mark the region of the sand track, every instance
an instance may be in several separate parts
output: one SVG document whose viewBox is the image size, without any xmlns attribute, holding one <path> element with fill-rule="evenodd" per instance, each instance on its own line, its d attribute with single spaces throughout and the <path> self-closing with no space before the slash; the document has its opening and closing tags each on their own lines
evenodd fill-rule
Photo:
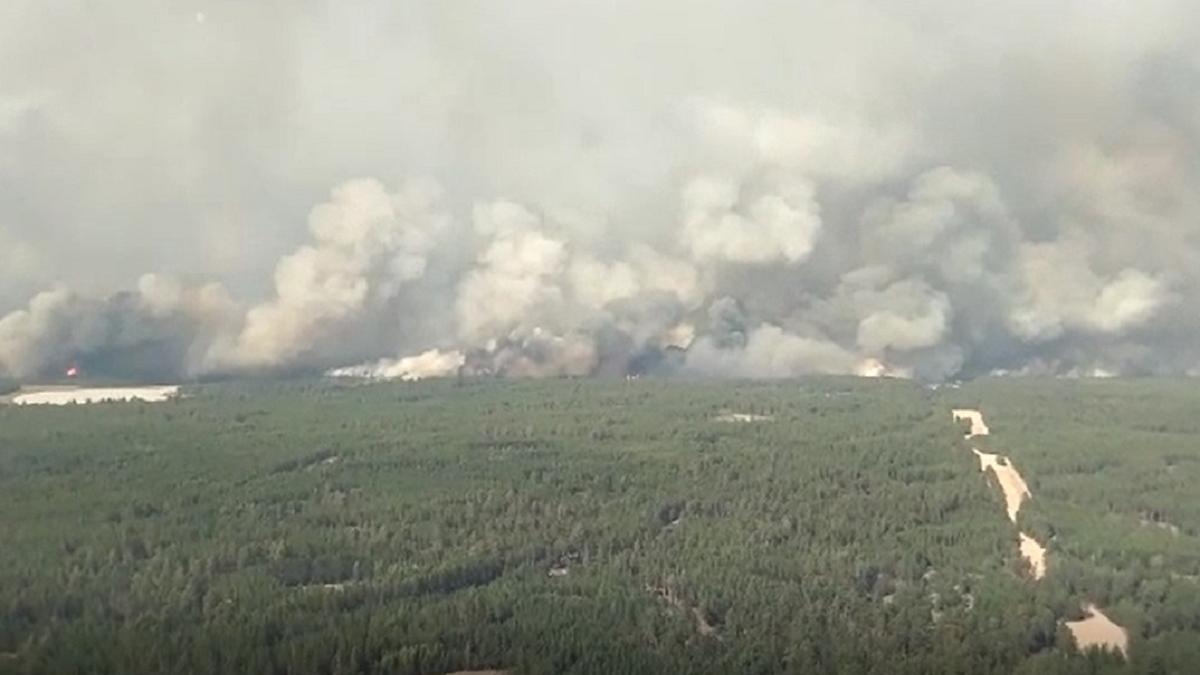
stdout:
<svg viewBox="0 0 1200 675">
<path fill-rule="evenodd" d="M 980 462 L 980 470 L 986 473 L 989 469 L 993 471 L 997 478 L 1005 498 L 1007 514 L 1011 522 L 1016 523 L 1019 511 L 1025 500 L 1031 497 L 1028 486 L 1020 474 L 1008 459 L 997 454 L 984 453 L 977 449 L 973 449 Z"/>
<path fill-rule="evenodd" d="M 1046 566 L 1046 549 L 1034 539 L 1022 531 L 1019 535 L 1020 549 L 1022 555 L 1029 564 L 1035 580 L 1040 580 L 1045 576 Z"/>
<path fill-rule="evenodd" d="M 998 454 L 986 453 L 976 448 L 971 448 L 979 459 L 981 472 L 993 471 L 1005 499 L 1007 516 L 1011 522 L 1016 523 L 1018 514 L 1024 502 L 1032 496 L 1027 484 L 1019 472 L 1009 459 Z M 1021 555 L 1028 563 L 1035 579 L 1039 580 L 1044 577 L 1046 569 L 1046 548 L 1025 532 L 1019 532 L 1018 544 Z M 970 420 L 971 430 L 965 436 L 968 440 L 980 436 L 990 436 L 990 430 L 985 422 L 981 411 L 972 409 L 953 409 L 952 414 L 955 421 Z"/>
<path fill-rule="evenodd" d="M 1089 603 L 1085 608 L 1089 616 L 1079 621 L 1065 623 L 1081 649 L 1095 648 L 1112 649 L 1126 655 L 1128 646 L 1128 634 L 1124 628 L 1115 623 L 1094 605 Z M 997 454 L 985 453 L 976 448 L 971 449 L 979 457 L 981 472 L 991 470 L 996 476 L 1005 498 L 1007 514 L 1011 522 L 1016 523 L 1019 511 L 1025 500 L 1033 497 L 1026 482 L 1009 459 Z M 1019 547 L 1022 557 L 1028 562 L 1035 580 L 1043 578 L 1046 571 L 1046 548 L 1025 532 L 1019 532 Z M 954 409 L 951 414 L 956 422 L 965 419 L 971 421 L 971 431 L 964 436 L 969 440 L 977 436 L 986 436 L 991 433 L 983 418 L 981 411 L 972 409 Z"/>
</svg>

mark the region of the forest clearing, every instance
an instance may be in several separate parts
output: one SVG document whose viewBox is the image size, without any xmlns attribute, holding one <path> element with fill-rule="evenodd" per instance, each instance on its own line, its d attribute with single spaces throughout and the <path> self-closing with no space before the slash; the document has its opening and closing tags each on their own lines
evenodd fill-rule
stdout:
<svg viewBox="0 0 1200 675">
<path fill-rule="evenodd" d="M 1088 615 L 1085 619 L 1067 622 L 1067 626 L 1074 636 L 1076 641 L 1082 648 L 1095 647 L 1101 647 L 1113 649 L 1124 655 L 1127 651 L 1128 635 L 1126 630 L 1115 623 L 1106 615 L 1094 605 L 1088 604 L 1084 609 Z"/>
<path fill-rule="evenodd" d="M 156 386 L 90 387 L 66 386 L 24 388 L 10 395 L 11 403 L 18 405 L 62 405 L 136 401 L 154 403 L 166 401 L 177 394 L 179 390 L 179 385 L 160 385 Z"/>
</svg>

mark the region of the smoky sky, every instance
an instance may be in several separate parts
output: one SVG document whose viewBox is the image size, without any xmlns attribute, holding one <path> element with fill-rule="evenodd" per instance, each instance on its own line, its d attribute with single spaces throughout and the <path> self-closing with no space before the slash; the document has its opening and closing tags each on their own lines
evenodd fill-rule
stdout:
<svg viewBox="0 0 1200 675">
<path fill-rule="evenodd" d="M 946 2 L 554 2 L 10 0 L 0 7 L 0 373 L 33 379 L 77 363 L 90 372 L 155 379 L 335 368 L 400 377 L 456 371 L 529 376 L 651 372 L 766 377 L 819 373 L 896 374 L 934 380 L 993 372 L 1077 374 L 1200 373 L 1200 7 L 1185 1 Z"/>
</svg>

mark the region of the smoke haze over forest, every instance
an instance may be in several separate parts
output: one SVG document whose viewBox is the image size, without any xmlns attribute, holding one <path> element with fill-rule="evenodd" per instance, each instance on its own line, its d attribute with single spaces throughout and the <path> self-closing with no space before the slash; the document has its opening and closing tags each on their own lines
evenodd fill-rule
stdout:
<svg viewBox="0 0 1200 675">
<path fill-rule="evenodd" d="M 976 1 L 717 2 L 305 2 L 8 0 L 0 10 L 0 377 L 37 378 L 78 363 L 91 373 L 152 379 L 324 370 L 403 377 L 458 371 L 524 376 L 638 372 L 770 377 L 817 373 L 893 374 L 938 380 L 995 372 L 1073 374 L 1200 374 L 1200 6 L 1193 2 L 1096 0 L 1014 5 Z"/>
</svg>

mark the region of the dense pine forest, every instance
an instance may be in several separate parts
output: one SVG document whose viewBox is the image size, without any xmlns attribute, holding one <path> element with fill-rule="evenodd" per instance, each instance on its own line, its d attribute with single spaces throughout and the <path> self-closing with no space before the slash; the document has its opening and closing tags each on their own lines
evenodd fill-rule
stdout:
<svg viewBox="0 0 1200 675">
<path fill-rule="evenodd" d="M 474 379 L 378 384 L 307 380 L 202 385 L 169 402 L 0 407 L 0 673 L 390 673 L 423 675 L 492 668 L 518 675 L 677 673 L 756 675 L 772 673 L 981 674 L 1190 673 L 1200 659 L 1200 391 L 1190 381 L 1081 381 L 992 379 L 937 390 L 905 381 L 816 378 L 781 382 L 567 379 L 524 381 Z M 1018 524 L 1049 544 L 1048 575 L 1034 581 L 1016 546 L 1017 530 L 949 412 L 960 405 L 982 409 L 993 431 L 977 445 L 1004 453 L 1021 468 L 1033 495 Z M 1129 631 L 1129 654 L 1079 650 L 1063 622 L 1079 618 L 1086 603 L 1098 604 Z"/>
</svg>

